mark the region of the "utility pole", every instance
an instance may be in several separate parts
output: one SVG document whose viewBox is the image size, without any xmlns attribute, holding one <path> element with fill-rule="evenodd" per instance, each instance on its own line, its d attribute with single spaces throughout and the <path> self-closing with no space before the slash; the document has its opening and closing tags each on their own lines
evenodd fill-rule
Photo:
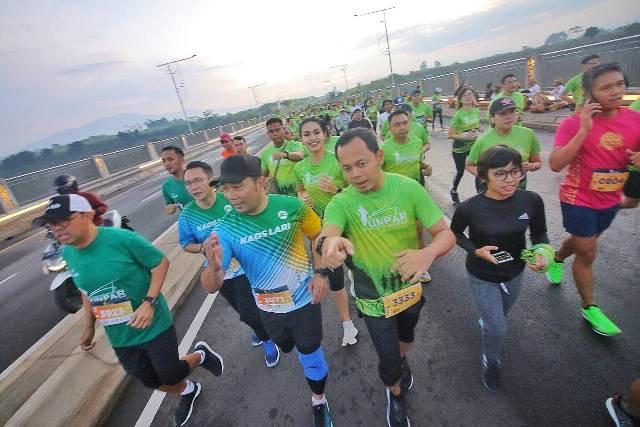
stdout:
<svg viewBox="0 0 640 427">
<path fill-rule="evenodd" d="M 254 99 L 256 106 L 257 113 L 259 116 L 259 107 L 260 107 L 256 89 L 261 86 L 265 85 L 267 83 L 261 83 L 251 86 L 247 87 L 252 91 L 254 98 Z"/>
<path fill-rule="evenodd" d="M 341 65 L 337 65 L 330 67 L 331 69 L 338 68 L 343 72 L 344 79 L 345 83 L 345 91 L 349 89 L 349 85 L 348 84 L 346 68 L 349 65 L 347 64 L 339 64 Z"/>
<path fill-rule="evenodd" d="M 190 122 L 187 116 L 183 100 L 179 89 L 175 79 L 175 75 L 177 71 L 177 68 L 173 69 L 171 66 L 180 62 L 188 60 L 197 56 L 194 54 L 190 57 L 184 58 L 162 64 L 157 65 L 158 68 L 162 67 L 166 67 L 167 74 L 169 74 L 171 78 L 177 96 L 189 131 L 189 133 L 193 133 Z"/>
<path fill-rule="evenodd" d="M 396 87 L 392 64 L 391 52 L 390 47 L 388 33 L 386 15 L 386 11 L 396 8 L 394 7 L 390 7 L 369 12 L 365 13 L 358 14 L 354 14 L 355 17 L 364 16 L 377 13 L 382 12 L 385 31 L 385 36 L 387 47 L 387 54 L 389 62 L 391 80 L 391 84 L 392 88 L 395 88 L 396 96 L 399 96 L 400 92 L 399 91 L 399 87 Z"/>
</svg>

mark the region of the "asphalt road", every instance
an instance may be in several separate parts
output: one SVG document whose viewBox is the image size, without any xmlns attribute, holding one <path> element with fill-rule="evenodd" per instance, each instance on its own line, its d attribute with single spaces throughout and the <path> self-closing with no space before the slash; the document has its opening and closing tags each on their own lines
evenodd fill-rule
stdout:
<svg viewBox="0 0 640 427">
<path fill-rule="evenodd" d="M 416 331 L 416 343 L 408 357 L 415 379 L 414 387 L 408 397 L 412 426 L 521 426 L 609 426 L 604 399 L 616 391 L 624 391 L 632 379 L 640 376 L 640 322 L 637 305 L 640 298 L 638 256 L 640 252 L 640 210 L 621 212 L 612 226 L 602 237 L 596 264 L 597 296 L 601 306 L 624 331 L 618 338 L 605 338 L 591 332 L 579 315 L 579 299 L 571 277 L 569 260 L 564 283 L 558 287 L 550 286 L 541 275 L 528 271 L 519 300 L 509 315 L 509 333 L 504 349 L 502 391 L 488 392 L 481 383 L 480 346 L 477 311 L 471 299 L 464 264 L 465 254 L 458 247 L 430 269 L 433 281 L 425 287 L 426 304 Z M 203 390 L 189 426 L 311 426 L 310 394 L 295 354 L 283 355 L 279 365 L 272 370 L 265 367 L 261 350 L 250 347 L 250 332 L 222 297 L 216 299 L 194 341 L 205 340 L 225 358 L 225 374 L 217 379 L 203 370 L 194 371 L 193 378 L 203 383 Z M 363 322 L 359 319 L 354 320 L 360 331 L 360 342 L 352 348 L 340 348 L 341 328 L 332 302 L 323 303 L 325 354 L 331 368 L 327 393 L 336 426 L 383 426 L 386 403 L 383 386 L 377 375 L 377 359 Z M 539 192 L 545 200 L 550 239 L 558 245 L 564 235 L 557 193 L 561 175 L 551 172 L 546 163 L 553 139 L 553 134 L 538 133 L 543 147 L 544 168 L 530 176 L 528 189 Z M 450 153 L 450 144 L 442 133 L 435 132 L 430 158 L 435 174 L 426 182 L 430 192 L 449 218 L 454 210 L 447 193 L 454 168 Z M 107 426 L 134 426 L 152 392 L 133 380 L 116 405 Z M 180 340 L 206 297 L 201 288 L 195 287 L 176 317 L 176 325 Z M 152 426 L 171 426 L 178 399 L 167 395 L 154 419 Z M 466 174 L 459 191 L 463 199 L 474 194 L 472 178 Z"/>
<path fill-rule="evenodd" d="M 0 373 L 66 315 L 53 301 L 53 295 L 48 289 L 55 275 L 43 275 L 40 260 L 44 246 L 45 232 L 41 231 L 0 251 L 0 344 Z M 133 228 L 150 240 L 154 239 L 176 221 L 176 215 L 166 215 L 163 211 L 164 203 L 160 191 L 161 183 L 168 175 L 164 171 L 110 197 L 107 201 L 109 209 L 116 209 L 130 219 Z M 248 134 L 247 139 L 252 153 L 257 151 L 268 142 L 263 129 Z M 200 159 L 211 163 L 216 170 L 219 166 L 219 149 L 217 148 Z"/>
</svg>

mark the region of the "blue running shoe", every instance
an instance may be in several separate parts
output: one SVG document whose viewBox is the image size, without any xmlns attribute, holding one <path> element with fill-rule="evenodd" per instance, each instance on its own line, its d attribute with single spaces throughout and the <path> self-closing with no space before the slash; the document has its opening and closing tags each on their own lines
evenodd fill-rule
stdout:
<svg viewBox="0 0 640 427">
<path fill-rule="evenodd" d="M 270 340 L 266 340 L 268 341 L 263 342 L 263 347 L 265 355 L 265 362 L 267 367 L 270 368 L 274 367 L 278 364 L 280 356 L 280 352 L 278 346 Z"/>
<path fill-rule="evenodd" d="M 251 338 L 251 343 L 253 347 L 256 347 L 262 345 L 263 341 L 254 333 Z"/>
</svg>

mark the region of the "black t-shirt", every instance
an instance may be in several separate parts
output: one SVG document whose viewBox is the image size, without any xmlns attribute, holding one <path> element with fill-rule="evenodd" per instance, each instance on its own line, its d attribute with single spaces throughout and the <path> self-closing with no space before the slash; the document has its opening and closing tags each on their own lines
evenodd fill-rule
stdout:
<svg viewBox="0 0 640 427">
<path fill-rule="evenodd" d="M 521 273 L 525 266 L 524 261 L 520 260 L 521 251 L 526 248 L 526 230 L 530 229 L 531 244 L 548 243 L 544 204 L 540 196 L 532 191 L 516 190 L 513 196 L 505 200 L 497 200 L 486 197 L 484 192 L 467 200 L 458 206 L 454 214 L 450 227 L 456 236 L 458 245 L 467 251 L 466 268 L 474 276 L 482 280 L 497 283 L 508 281 Z M 506 263 L 495 265 L 475 255 L 475 250 L 484 246 L 497 246 L 499 251 L 505 251 L 510 253 L 514 260 Z M 470 230 L 468 239 L 464 233 L 466 229 Z"/>
<path fill-rule="evenodd" d="M 348 128 L 348 129 L 359 128 L 363 128 L 372 129 L 372 125 L 371 124 L 368 120 L 363 118 L 364 119 L 358 120 L 353 120 L 349 123 Z"/>
</svg>

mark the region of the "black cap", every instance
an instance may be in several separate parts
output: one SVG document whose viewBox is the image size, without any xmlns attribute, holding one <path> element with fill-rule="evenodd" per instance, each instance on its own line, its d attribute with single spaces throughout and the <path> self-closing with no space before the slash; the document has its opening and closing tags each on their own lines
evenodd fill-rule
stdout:
<svg viewBox="0 0 640 427">
<path fill-rule="evenodd" d="M 419 94 L 423 93 L 422 92 L 420 88 L 416 88 L 412 90 L 411 95 L 412 96 Z"/>
<path fill-rule="evenodd" d="M 52 197 L 49 201 L 46 207 L 43 215 L 33 220 L 32 224 L 36 226 L 41 226 L 50 221 L 57 221 L 67 219 L 77 212 L 91 212 L 93 209 L 87 200 L 83 197 L 76 194 L 66 194 Z"/>
<path fill-rule="evenodd" d="M 221 165 L 221 171 L 219 179 L 215 180 L 210 183 L 210 186 L 215 186 L 222 183 L 229 183 L 234 184 L 239 183 L 248 177 L 258 177 L 262 175 L 260 159 L 254 156 L 248 155 L 232 155 L 223 161 Z"/>
<path fill-rule="evenodd" d="M 513 109 L 517 109 L 517 107 L 513 101 L 513 100 L 509 98 L 505 98 L 501 97 L 494 100 L 491 104 L 489 111 L 489 115 L 492 116 Z"/>
</svg>

